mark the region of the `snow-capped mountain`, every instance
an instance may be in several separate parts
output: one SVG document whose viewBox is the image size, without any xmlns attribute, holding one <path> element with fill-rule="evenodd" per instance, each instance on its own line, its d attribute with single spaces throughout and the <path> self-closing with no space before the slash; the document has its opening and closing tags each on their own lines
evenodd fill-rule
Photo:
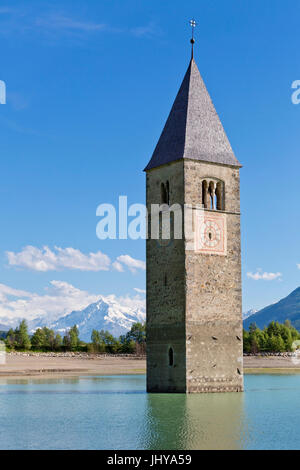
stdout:
<svg viewBox="0 0 300 470">
<path fill-rule="evenodd" d="M 80 311 L 74 311 L 67 315 L 45 325 L 44 318 L 36 319 L 29 323 L 29 327 L 32 332 L 39 327 L 46 326 L 62 334 L 74 325 L 78 326 L 81 339 L 88 342 L 91 340 L 91 334 L 93 329 L 100 330 L 107 330 L 117 337 L 128 332 L 133 324 L 137 322 L 145 322 L 146 315 L 145 310 L 145 303 L 143 299 L 121 298 L 117 298 L 114 296 L 103 297 L 97 302 L 92 304 Z"/>
<path fill-rule="evenodd" d="M 107 297 L 101 296 L 96 302 L 89 305 L 82 310 L 75 311 L 61 316 L 41 316 L 31 319 L 27 319 L 29 330 L 31 334 L 38 328 L 46 326 L 62 334 L 68 329 L 76 324 L 78 326 L 81 339 L 88 342 L 91 340 L 91 334 L 93 329 L 99 330 L 103 329 L 108 331 L 117 337 L 128 332 L 133 324 L 137 322 L 145 322 L 146 316 L 145 299 L 140 296 L 130 297 L 118 297 L 112 295 Z M 11 318 L 5 317 L 0 317 L 0 330 L 6 331 L 10 328 L 16 328 L 23 319 L 18 317 Z"/>
<path fill-rule="evenodd" d="M 257 310 L 251 309 L 243 313 L 243 321 L 245 320 L 256 313 L 257 313 Z"/>
</svg>

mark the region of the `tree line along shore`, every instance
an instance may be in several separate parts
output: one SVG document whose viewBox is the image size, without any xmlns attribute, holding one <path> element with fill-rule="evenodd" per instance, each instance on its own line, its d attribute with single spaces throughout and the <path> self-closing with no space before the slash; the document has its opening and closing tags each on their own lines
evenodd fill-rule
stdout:
<svg viewBox="0 0 300 470">
<path fill-rule="evenodd" d="M 78 352 L 95 353 L 144 355 L 146 352 L 146 324 L 138 323 L 133 324 L 129 332 L 116 338 L 110 332 L 102 330 L 101 331 L 93 330 L 91 336 L 91 342 L 85 342 L 80 339 L 80 332 L 76 325 L 67 330 L 63 336 L 48 327 L 38 328 L 31 336 L 28 331 L 28 326 L 25 320 L 22 320 L 17 328 L 11 329 L 7 332 L 2 332 L 1 336 L 5 343 L 7 351 L 65 352 Z M 284 324 L 273 322 L 263 329 L 258 328 L 255 323 L 250 324 L 249 331 L 243 330 L 243 346 L 245 354 L 272 353 L 292 352 L 298 347 L 300 347 L 300 334 L 291 324 L 287 319 Z"/>
<path fill-rule="evenodd" d="M 146 329 L 145 325 L 138 323 L 133 324 L 128 333 L 117 338 L 107 331 L 101 330 L 102 331 L 93 330 L 91 336 L 91 342 L 88 343 L 80 340 L 80 333 L 78 327 L 75 325 L 69 329 L 62 335 L 47 327 L 39 328 L 30 336 L 27 323 L 24 319 L 16 329 L 11 329 L 6 333 L 1 333 L 8 352 L 13 351 L 57 352 L 78 352 L 97 353 L 120 354 L 134 354 L 141 355 L 145 354 L 146 348 Z"/>
<path fill-rule="evenodd" d="M 256 354 L 265 352 L 268 353 L 274 353 L 291 352 L 300 347 L 300 333 L 292 326 L 290 321 L 286 320 L 283 324 L 273 321 L 266 327 L 262 330 L 254 323 L 250 324 L 249 331 L 244 330 L 243 335 L 243 345 L 244 353 L 249 353 Z"/>
</svg>

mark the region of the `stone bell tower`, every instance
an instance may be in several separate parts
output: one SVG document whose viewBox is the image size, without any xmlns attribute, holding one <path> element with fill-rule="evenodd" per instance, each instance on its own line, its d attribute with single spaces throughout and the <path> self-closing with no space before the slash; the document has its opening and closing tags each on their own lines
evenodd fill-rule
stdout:
<svg viewBox="0 0 300 470">
<path fill-rule="evenodd" d="M 148 215 L 153 204 L 164 204 L 163 210 L 175 214 L 172 208 L 175 203 L 180 208 L 191 207 L 191 216 L 192 237 L 186 233 L 186 219 L 182 219 L 184 237 L 154 239 L 150 237 L 152 220 L 149 214 L 149 236 L 147 244 L 147 392 L 199 393 L 204 392 L 243 392 L 243 366 L 241 292 L 240 198 L 239 185 L 239 170 L 241 166 L 235 157 L 222 125 L 195 62 L 192 57 L 183 81 L 152 157 L 146 168 Z"/>
</svg>

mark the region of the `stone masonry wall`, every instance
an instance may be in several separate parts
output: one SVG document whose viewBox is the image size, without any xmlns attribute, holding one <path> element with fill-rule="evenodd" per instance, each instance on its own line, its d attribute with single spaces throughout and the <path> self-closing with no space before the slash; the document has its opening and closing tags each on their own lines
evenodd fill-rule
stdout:
<svg viewBox="0 0 300 470">
<path fill-rule="evenodd" d="M 160 184 L 169 180 L 170 190 L 170 205 L 175 203 L 199 205 L 202 201 L 202 179 L 208 177 L 220 179 L 225 183 L 225 210 L 227 226 L 227 252 L 226 256 L 197 253 L 185 249 L 185 240 L 174 240 L 162 246 L 157 240 L 147 239 L 147 391 L 152 392 L 208 392 L 239 391 L 243 390 L 242 359 L 241 265 L 240 252 L 240 211 L 239 172 L 238 168 L 195 161 L 181 160 L 152 170 L 147 172 L 147 206 L 150 211 L 150 204 L 161 204 Z M 174 350 L 174 364 L 169 366 L 169 348 Z"/>
<path fill-rule="evenodd" d="M 147 239 L 147 264 L 147 388 L 149 392 L 186 392 L 185 329 L 184 254 L 184 240 L 174 240 L 162 247 L 159 241 Z M 170 188 L 170 205 L 175 202 L 183 204 L 184 197 L 183 170 L 183 160 L 166 166 L 155 169 L 147 173 L 147 206 L 150 213 L 150 204 L 161 204 L 161 183 L 169 180 Z M 169 366 L 169 348 L 174 350 L 174 366 Z M 151 227 L 149 222 L 149 231 Z"/>
<path fill-rule="evenodd" d="M 243 358 L 242 341 L 242 326 L 241 283 L 240 210 L 239 169 L 231 167 L 192 161 L 184 161 L 185 202 L 189 204 L 199 204 L 202 200 L 202 190 L 201 179 L 208 177 L 220 179 L 225 183 L 225 210 L 227 222 L 227 254 L 224 256 L 186 251 L 185 256 L 186 284 L 186 342 L 187 392 L 200 392 L 241 391 L 243 387 L 242 362 Z"/>
</svg>

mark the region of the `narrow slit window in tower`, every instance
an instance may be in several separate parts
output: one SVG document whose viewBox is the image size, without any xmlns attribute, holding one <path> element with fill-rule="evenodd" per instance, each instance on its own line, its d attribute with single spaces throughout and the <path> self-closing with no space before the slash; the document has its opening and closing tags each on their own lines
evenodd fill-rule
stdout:
<svg viewBox="0 0 300 470">
<path fill-rule="evenodd" d="M 174 355 L 173 348 L 170 348 L 169 351 L 169 366 L 173 366 L 174 362 Z"/>
<path fill-rule="evenodd" d="M 166 204 L 167 202 L 167 197 L 166 188 L 164 183 L 161 183 L 161 202 L 162 204 Z"/>
</svg>

